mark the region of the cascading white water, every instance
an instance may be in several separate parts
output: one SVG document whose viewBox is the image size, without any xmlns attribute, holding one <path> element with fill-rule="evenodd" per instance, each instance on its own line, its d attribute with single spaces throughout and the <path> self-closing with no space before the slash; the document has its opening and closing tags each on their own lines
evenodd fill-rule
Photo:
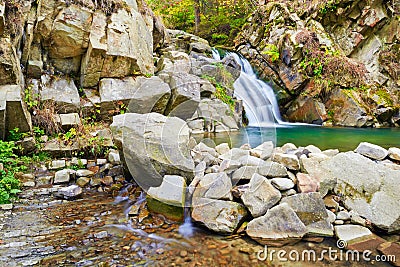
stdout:
<svg viewBox="0 0 400 267">
<path fill-rule="evenodd" d="M 225 56 L 232 56 L 241 67 L 241 72 L 239 78 L 235 81 L 234 86 L 235 91 L 234 94 L 237 98 L 243 101 L 243 105 L 249 122 L 248 126 L 263 127 L 270 127 L 277 124 L 282 125 L 288 125 L 281 118 L 279 108 L 274 91 L 271 86 L 259 79 L 257 77 L 249 61 L 235 53 L 229 51 Z M 214 59 L 219 60 L 222 58 L 216 49 L 213 49 L 213 55 Z"/>
</svg>

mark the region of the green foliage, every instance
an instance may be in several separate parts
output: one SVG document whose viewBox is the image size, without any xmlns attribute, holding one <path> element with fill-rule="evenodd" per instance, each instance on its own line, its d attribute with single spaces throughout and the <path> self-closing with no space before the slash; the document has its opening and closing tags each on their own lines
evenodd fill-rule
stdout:
<svg viewBox="0 0 400 267">
<path fill-rule="evenodd" d="M 234 110 L 235 104 L 235 103 L 231 96 L 228 95 L 225 87 L 221 86 L 218 82 L 216 85 L 216 91 L 214 95 L 215 95 L 215 97 L 219 99 L 230 107 L 231 110 Z"/>
<path fill-rule="evenodd" d="M 267 44 L 262 53 L 268 55 L 270 58 L 271 62 L 275 62 L 276 61 L 280 58 L 280 54 L 278 49 L 276 45 L 272 44 Z"/>
<path fill-rule="evenodd" d="M 20 192 L 19 187 L 19 181 L 14 177 L 14 173 L 19 170 L 17 166 L 16 157 L 14 150 L 16 149 L 15 145 L 13 141 L 5 142 L 0 140 L 0 162 L 3 166 L 5 170 L 0 170 L 0 204 L 8 203 L 12 200 L 16 198 L 16 194 Z"/>
<path fill-rule="evenodd" d="M 39 95 L 33 93 L 33 84 L 29 84 L 27 88 L 25 88 L 24 93 L 25 95 L 24 100 L 27 105 L 29 109 L 29 110 L 33 110 L 33 109 L 38 107 L 39 106 L 39 102 L 38 99 Z"/>
<path fill-rule="evenodd" d="M 335 11 L 338 8 L 335 2 L 336 1 L 331 0 L 329 1 L 323 5 L 320 9 L 320 11 L 322 14 L 326 14 L 326 13 Z"/>
<path fill-rule="evenodd" d="M 385 90 L 383 89 L 381 89 L 377 91 L 376 94 L 377 95 L 390 106 L 393 106 L 393 102 L 392 98 L 389 93 Z"/>
<path fill-rule="evenodd" d="M 233 40 L 236 36 L 244 24 L 248 15 L 249 15 L 255 7 L 251 0 L 201 0 L 197 1 L 193 0 L 147 0 L 148 4 L 156 14 L 161 16 L 165 24 L 168 28 L 179 29 L 191 33 L 195 33 L 195 2 L 199 2 L 199 7 L 200 23 L 198 28 L 196 34 L 203 38 L 209 40 L 212 45 L 222 45 L 229 46 L 233 45 Z"/>
<path fill-rule="evenodd" d="M 20 132 L 20 130 L 19 128 L 15 128 L 9 131 L 9 135 L 7 136 L 7 140 L 10 141 L 17 141 L 21 140 L 26 137 L 30 135 L 27 133 Z"/>
</svg>

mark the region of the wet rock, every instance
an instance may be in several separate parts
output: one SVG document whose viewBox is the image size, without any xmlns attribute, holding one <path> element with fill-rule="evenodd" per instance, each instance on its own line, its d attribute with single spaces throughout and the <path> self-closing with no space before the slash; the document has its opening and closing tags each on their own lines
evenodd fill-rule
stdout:
<svg viewBox="0 0 400 267">
<path fill-rule="evenodd" d="M 244 206 L 238 203 L 229 201 L 218 200 L 214 200 L 202 198 L 197 200 L 197 205 L 194 206 L 192 212 L 192 219 L 203 224 L 209 229 L 222 234 L 230 234 L 236 230 L 239 226 L 242 221 L 247 214 L 246 210 Z"/>
<path fill-rule="evenodd" d="M 72 185 L 64 188 L 60 188 L 57 193 L 57 195 L 65 199 L 73 199 L 78 197 L 83 193 L 82 188 L 77 185 Z"/>
<path fill-rule="evenodd" d="M 296 214 L 294 210 L 287 204 L 283 203 L 268 210 L 265 215 L 254 219 L 248 223 L 246 232 L 251 238 L 264 245 L 281 247 L 288 244 L 292 244 L 298 242 L 308 232 L 305 226 Z"/>
<path fill-rule="evenodd" d="M 355 150 L 355 152 L 356 152 L 364 156 L 368 157 L 372 159 L 381 160 L 387 157 L 388 153 L 389 152 L 385 149 L 379 146 L 366 142 L 361 142 Z"/>
<path fill-rule="evenodd" d="M 298 158 L 297 157 L 297 156 L 291 154 L 275 153 L 273 156 L 272 160 L 281 164 L 287 168 L 291 170 L 300 170 L 300 163 Z"/>
<path fill-rule="evenodd" d="M 326 108 L 334 113 L 333 120 L 335 125 L 342 126 L 357 127 L 361 127 L 365 126 L 368 121 L 367 113 L 365 109 L 358 104 L 353 98 L 347 95 L 344 91 L 339 89 L 335 89 L 331 94 L 329 99 L 326 103 Z M 342 103 L 339 105 L 336 103 Z"/>
<path fill-rule="evenodd" d="M 292 189 L 294 186 L 294 184 L 292 180 L 287 178 L 273 178 L 271 181 L 272 185 L 274 185 L 277 189 L 282 191 Z"/>
<path fill-rule="evenodd" d="M 243 202 L 249 210 L 253 217 L 257 217 L 261 216 L 265 214 L 269 208 L 273 207 L 281 198 L 281 194 L 271 183 L 268 179 L 258 174 L 254 174 L 250 180 L 249 187 L 241 196 Z"/>
<path fill-rule="evenodd" d="M 255 148 L 251 149 L 250 154 L 253 156 L 255 156 L 263 160 L 265 160 L 271 157 L 273 151 L 274 145 L 272 141 L 267 141 L 269 142 L 265 142 Z"/>
<path fill-rule="evenodd" d="M 297 194 L 292 196 L 286 197 L 281 200 L 281 203 L 287 203 L 296 213 L 307 229 L 307 234 L 313 236 L 333 236 L 333 230 L 332 226 L 328 221 L 329 217 L 327 212 L 322 198 L 319 193 L 303 193 L 301 194 Z"/>
<path fill-rule="evenodd" d="M 392 147 L 388 149 L 389 158 L 392 158 L 390 159 L 395 160 L 400 161 L 400 149 L 398 148 Z"/>
<path fill-rule="evenodd" d="M 127 113 L 127 114 L 115 116 L 111 128 L 113 132 L 115 142 L 123 152 L 126 164 L 131 174 L 141 186 L 146 189 L 151 186 L 158 186 L 162 183 L 162 178 L 161 174 L 177 174 L 190 180 L 194 174 L 194 163 L 190 155 L 189 146 L 188 148 L 190 130 L 187 126 L 186 122 L 176 117 L 166 117 L 157 113 L 143 114 Z M 123 138 L 128 136 L 130 138 Z"/>
</svg>

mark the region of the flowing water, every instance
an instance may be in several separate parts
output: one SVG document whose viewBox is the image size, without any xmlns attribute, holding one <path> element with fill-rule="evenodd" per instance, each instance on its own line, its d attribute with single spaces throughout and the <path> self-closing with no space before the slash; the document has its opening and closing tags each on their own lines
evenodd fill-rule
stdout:
<svg viewBox="0 0 400 267">
<path fill-rule="evenodd" d="M 298 146 L 305 146 L 311 144 L 315 145 L 323 149 L 332 149 L 337 148 L 342 151 L 354 150 L 360 142 L 370 142 L 387 148 L 393 146 L 400 147 L 400 129 L 396 128 L 384 128 L 380 129 L 368 128 L 328 128 L 315 125 L 300 123 L 290 123 L 282 120 L 274 91 L 272 87 L 258 78 L 248 60 L 233 52 L 224 52 L 220 54 L 215 48 L 213 54 L 214 59 L 220 60 L 222 56 L 232 56 L 241 67 L 241 74 L 234 84 L 235 92 L 235 96 L 243 102 L 244 109 L 249 122 L 248 127 L 242 129 L 238 132 L 209 134 L 209 138 L 213 140 L 217 144 L 225 142 L 229 143 L 234 147 L 238 147 L 248 142 L 253 148 L 265 141 L 273 141 L 275 145 L 280 146 L 289 142 L 296 144 Z"/>
</svg>

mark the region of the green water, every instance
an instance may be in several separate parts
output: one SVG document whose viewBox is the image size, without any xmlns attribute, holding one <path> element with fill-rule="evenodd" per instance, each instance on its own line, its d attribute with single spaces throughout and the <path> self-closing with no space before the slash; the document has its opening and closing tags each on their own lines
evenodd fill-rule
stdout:
<svg viewBox="0 0 400 267">
<path fill-rule="evenodd" d="M 228 142 L 234 147 L 238 147 L 248 142 L 253 148 L 265 141 L 273 141 L 278 147 L 289 142 L 293 143 L 298 146 L 305 146 L 312 144 L 323 150 L 336 148 L 342 151 L 354 150 L 360 142 L 370 142 L 387 148 L 392 147 L 400 147 L 400 128 L 383 128 L 379 129 L 371 128 L 334 128 L 306 126 L 285 126 L 287 127 L 267 128 L 249 127 L 243 128 L 237 132 L 210 134 L 200 138 L 209 139 L 217 144 Z"/>
</svg>

